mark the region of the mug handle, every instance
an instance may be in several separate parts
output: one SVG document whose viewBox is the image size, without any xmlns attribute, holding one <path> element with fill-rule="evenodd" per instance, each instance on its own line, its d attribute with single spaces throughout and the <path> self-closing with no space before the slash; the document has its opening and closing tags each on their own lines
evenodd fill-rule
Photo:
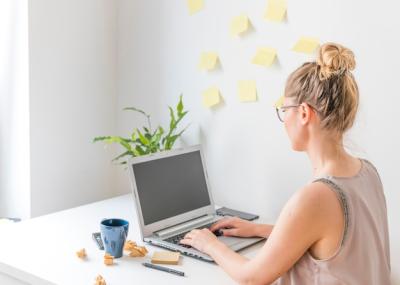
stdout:
<svg viewBox="0 0 400 285">
<path fill-rule="evenodd" d="M 128 235 L 129 224 L 124 226 L 123 227 L 126 239 Z"/>
</svg>

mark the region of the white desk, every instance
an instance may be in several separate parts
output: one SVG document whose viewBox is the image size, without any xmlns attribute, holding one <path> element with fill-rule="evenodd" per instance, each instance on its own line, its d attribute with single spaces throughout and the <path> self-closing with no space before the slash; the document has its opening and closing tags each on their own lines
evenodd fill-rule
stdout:
<svg viewBox="0 0 400 285">
<path fill-rule="evenodd" d="M 49 284 L 84 285 L 94 284 L 95 277 L 99 274 L 104 277 L 108 285 L 157 284 L 235 284 L 233 280 L 219 267 L 215 264 L 197 260 L 186 256 L 182 256 L 179 265 L 167 265 L 170 267 L 185 272 L 186 276 L 182 277 L 144 267 L 141 263 L 145 261 L 150 261 L 153 251 L 162 249 L 150 245 L 146 245 L 149 251 L 148 256 L 141 258 L 133 258 L 125 255 L 121 258 L 115 260 L 116 265 L 108 266 L 103 264 L 104 251 L 100 251 L 92 239 L 91 233 L 98 231 L 101 219 L 117 217 L 128 220 L 130 224 L 128 239 L 141 243 L 132 195 L 124 195 L 118 197 L 102 201 L 9 225 L 1 225 L 0 230 L 0 284 L 14 285 L 29 284 L 47 285 Z M 252 258 L 264 242 L 260 242 L 252 247 L 242 250 L 241 254 Z M 84 247 L 88 255 L 87 260 L 80 260 L 76 255 L 76 251 Z"/>
</svg>

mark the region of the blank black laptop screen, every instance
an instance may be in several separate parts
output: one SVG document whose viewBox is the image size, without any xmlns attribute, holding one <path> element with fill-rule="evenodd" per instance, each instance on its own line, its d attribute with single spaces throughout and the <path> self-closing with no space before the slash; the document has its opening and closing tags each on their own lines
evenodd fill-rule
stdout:
<svg viewBox="0 0 400 285">
<path fill-rule="evenodd" d="M 143 216 L 144 224 L 146 225 L 193 210 L 210 205 L 210 198 L 208 192 L 201 158 L 200 151 L 196 151 L 153 160 L 132 165 Z"/>
</svg>

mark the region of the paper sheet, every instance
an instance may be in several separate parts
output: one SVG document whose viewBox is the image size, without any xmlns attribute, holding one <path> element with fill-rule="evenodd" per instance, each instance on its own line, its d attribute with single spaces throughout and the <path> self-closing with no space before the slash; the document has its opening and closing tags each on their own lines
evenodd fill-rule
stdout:
<svg viewBox="0 0 400 285">
<path fill-rule="evenodd" d="M 239 100 L 242 102 L 252 102 L 257 100 L 256 83 L 254 80 L 243 80 L 238 82 L 238 90 Z"/>
<path fill-rule="evenodd" d="M 218 54 L 214 52 L 203 52 L 201 55 L 200 59 L 199 68 L 203 70 L 211 70 L 215 68 L 218 60 Z"/>
<path fill-rule="evenodd" d="M 221 100 L 218 88 L 216 87 L 211 87 L 203 92 L 202 98 L 203 100 L 203 105 L 206 107 L 210 108 L 220 103 Z"/>
<path fill-rule="evenodd" d="M 287 10 L 287 5 L 285 0 L 268 0 L 267 7 L 265 15 L 265 19 L 272 21 L 276 21 L 278 22 L 283 21 L 284 18 Z"/>
<path fill-rule="evenodd" d="M 293 51 L 305 53 L 313 53 L 319 45 L 319 39 L 310 37 L 301 37 L 292 49 Z"/>
<path fill-rule="evenodd" d="M 189 14 L 192 15 L 198 12 L 203 9 L 204 5 L 204 4 L 203 0 L 187 0 L 187 5 L 189 10 Z"/>
<path fill-rule="evenodd" d="M 239 35 L 243 33 L 248 30 L 249 26 L 249 20 L 247 16 L 243 14 L 242 15 L 234 17 L 232 20 L 230 29 L 231 33 L 231 35 Z"/>
<path fill-rule="evenodd" d="M 275 49 L 267 47 L 262 47 L 258 49 L 256 54 L 252 61 L 253 65 L 254 64 L 262 65 L 267 67 L 271 66 L 275 59 L 277 54 Z"/>
</svg>

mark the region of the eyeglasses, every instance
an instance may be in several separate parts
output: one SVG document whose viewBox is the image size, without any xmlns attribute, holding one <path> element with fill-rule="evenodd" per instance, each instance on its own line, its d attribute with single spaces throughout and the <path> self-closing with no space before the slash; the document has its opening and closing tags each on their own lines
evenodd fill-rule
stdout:
<svg viewBox="0 0 400 285">
<path fill-rule="evenodd" d="M 284 122 L 285 113 L 287 109 L 297 107 L 301 105 L 299 104 L 295 105 L 290 105 L 278 107 L 276 107 L 276 111 L 278 118 L 281 122 Z"/>
</svg>

